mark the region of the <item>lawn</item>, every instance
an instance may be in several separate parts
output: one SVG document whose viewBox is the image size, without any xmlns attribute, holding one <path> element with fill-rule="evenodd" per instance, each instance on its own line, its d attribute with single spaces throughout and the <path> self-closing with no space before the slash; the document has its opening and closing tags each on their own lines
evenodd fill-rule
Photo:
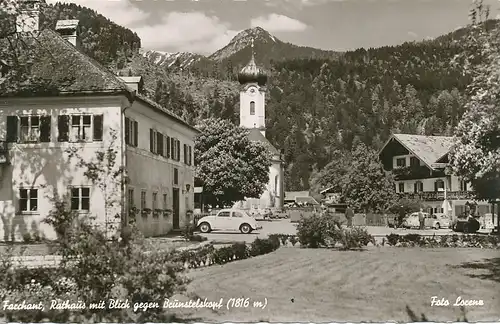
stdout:
<svg viewBox="0 0 500 324">
<path fill-rule="evenodd" d="M 213 322 L 232 321 L 246 322 L 257 321 L 301 322 L 321 321 L 410 321 L 405 309 L 408 304 L 417 314 L 423 313 L 432 321 L 455 321 L 461 314 L 459 307 L 452 307 L 457 297 L 461 296 L 465 299 L 484 299 L 484 306 L 467 307 L 467 317 L 469 321 L 496 321 L 500 319 L 499 296 L 500 287 L 498 250 L 461 249 L 379 248 L 374 247 L 362 252 L 345 252 L 320 249 L 281 248 L 274 253 L 224 265 L 194 270 L 189 274 L 193 279 L 187 290 L 211 301 L 236 297 L 247 297 L 255 301 L 269 300 L 265 309 L 249 307 L 236 309 L 213 311 L 209 309 L 178 309 L 174 312 L 182 318 Z M 431 296 L 449 298 L 450 307 L 430 307 Z M 176 296 L 180 301 L 186 297 Z"/>
</svg>

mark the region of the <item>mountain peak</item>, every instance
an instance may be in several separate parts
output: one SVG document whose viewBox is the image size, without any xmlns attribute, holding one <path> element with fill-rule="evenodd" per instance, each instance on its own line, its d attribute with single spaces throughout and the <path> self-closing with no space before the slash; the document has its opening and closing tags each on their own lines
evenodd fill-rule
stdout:
<svg viewBox="0 0 500 324">
<path fill-rule="evenodd" d="M 223 48 L 219 50 L 210 56 L 211 59 L 220 60 L 233 54 L 251 45 L 252 38 L 256 43 L 265 44 L 272 43 L 281 43 L 281 41 L 273 36 L 271 34 L 261 27 L 254 27 L 252 28 L 246 29 L 240 32 Z"/>
</svg>

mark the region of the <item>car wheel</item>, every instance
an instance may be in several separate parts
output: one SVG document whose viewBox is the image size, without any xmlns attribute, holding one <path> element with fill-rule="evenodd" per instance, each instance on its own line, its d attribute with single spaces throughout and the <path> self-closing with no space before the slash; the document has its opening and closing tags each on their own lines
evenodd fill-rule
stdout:
<svg viewBox="0 0 500 324">
<path fill-rule="evenodd" d="M 438 223 L 435 224 L 435 229 L 439 230 L 440 228 L 440 224 Z"/>
<path fill-rule="evenodd" d="M 202 233 L 209 233 L 211 230 L 210 224 L 206 222 L 205 222 L 201 224 L 200 224 L 199 228 Z"/>
<path fill-rule="evenodd" d="M 250 225 L 245 223 L 241 225 L 240 228 L 241 233 L 246 234 L 250 234 L 252 231 L 252 229 Z"/>
</svg>

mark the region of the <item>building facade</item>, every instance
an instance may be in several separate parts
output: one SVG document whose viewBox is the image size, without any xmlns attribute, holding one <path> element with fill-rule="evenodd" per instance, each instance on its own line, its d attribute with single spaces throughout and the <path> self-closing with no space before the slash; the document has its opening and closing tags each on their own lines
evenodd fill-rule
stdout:
<svg viewBox="0 0 500 324">
<path fill-rule="evenodd" d="M 238 203 L 239 208 L 271 208 L 282 209 L 284 204 L 284 162 L 279 151 L 272 145 L 266 137 L 265 112 L 265 99 L 267 76 L 264 70 L 256 65 L 253 50 L 253 39 L 251 47 L 252 51 L 250 62 L 238 73 L 238 79 L 241 85 L 240 92 L 240 126 L 249 129 L 249 140 L 260 142 L 267 146 L 272 156 L 271 163 L 269 170 L 269 181 L 264 192 L 259 199 L 255 198 L 248 198 L 243 202 Z"/>
<path fill-rule="evenodd" d="M 79 50 L 77 41 L 77 23 L 62 21 L 57 26 L 65 26 L 60 34 L 48 29 L 38 30 L 31 24 L 27 27 L 30 34 L 42 46 L 47 57 L 36 57 L 31 70 L 35 79 L 51 80 L 50 92 L 31 93 L 25 97 L 26 89 L 7 73 L 0 81 L 0 223 L 0 240 L 21 240 L 28 234 L 51 239 L 57 238 L 53 228 L 43 222 L 53 209 L 56 196 L 67 202 L 67 207 L 82 217 L 93 217 L 98 224 L 120 226 L 134 219 L 137 225 L 146 236 L 165 234 L 174 228 L 180 228 L 189 221 L 185 216 L 193 209 L 194 183 L 194 140 L 197 130 L 178 117 L 141 94 L 142 81 L 141 77 L 121 79 Z M 107 158 L 112 156 L 113 160 L 106 172 L 98 172 L 98 177 L 93 179 L 86 171 L 91 165 L 106 166 L 100 158 L 103 154 Z M 47 69 L 47 59 L 57 60 L 52 70 Z M 30 18 L 37 7 L 30 6 Z M 60 81 L 72 78 L 71 84 Z"/>
<path fill-rule="evenodd" d="M 395 191 L 400 195 L 407 198 L 420 200 L 426 208 L 427 212 L 434 213 L 445 213 L 455 217 L 465 212 L 465 203 L 473 201 L 472 187 L 469 183 L 446 171 L 448 164 L 448 154 L 453 144 L 452 137 L 412 135 L 406 134 L 393 134 L 380 151 L 379 156 L 386 171 L 392 172 L 395 177 Z M 490 212 L 491 207 L 489 202 L 477 202 L 480 216 Z"/>
</svg>

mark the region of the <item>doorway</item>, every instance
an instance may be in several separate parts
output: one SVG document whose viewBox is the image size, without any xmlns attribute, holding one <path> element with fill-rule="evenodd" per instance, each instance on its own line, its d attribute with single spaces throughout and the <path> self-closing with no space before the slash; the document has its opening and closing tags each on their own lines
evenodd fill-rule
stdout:
<svg viewBox="0 0 500 324">
<path fill-rule="evenodd" d="M 179 229 L 180 227 L 179 207 L 180 203 L 179 188 L 173 188 L 173 229 Z"/>
</svg>

